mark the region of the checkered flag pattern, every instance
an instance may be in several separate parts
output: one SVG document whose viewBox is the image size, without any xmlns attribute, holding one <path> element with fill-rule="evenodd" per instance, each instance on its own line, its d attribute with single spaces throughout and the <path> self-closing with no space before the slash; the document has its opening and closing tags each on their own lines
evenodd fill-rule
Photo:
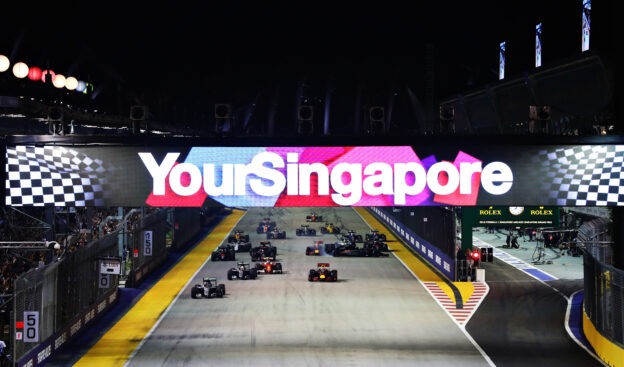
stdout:
<svg viewBox="0 0 624 367">
<path fill-rule="evenodd" d="M 103 178 L 106 169 L 101 160 L 93 159 L 80 152 L 63 147 L 53 146 L 40 147 L 28 146 L 19 146 L 15 147 L 7 147 L 6 180 L 6 205 L 11 206 L 104 206 L 106 182 Z"/>
<path fill-rule="evenodd" d="M 579 146 L 559 148 L 554 148 L 550 150 L 541 150 L 538 154 L 531 157 L 532 167 L 539 167 L 532 173 L 537 182 L 541 182 L 541 188 L 539 192 L 549 196 L 547 202 L 562 206 L 624 206 L 624 174 L 623 170 L 624 152 L 624 145 L 601 145 L 599 146 Z"/>
</svg>

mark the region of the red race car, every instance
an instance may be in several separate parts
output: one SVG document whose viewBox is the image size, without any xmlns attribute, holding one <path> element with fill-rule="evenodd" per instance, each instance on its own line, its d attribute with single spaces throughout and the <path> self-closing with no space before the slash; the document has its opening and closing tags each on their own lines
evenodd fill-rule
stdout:
<svg viewBox="0 0 624 367">
<path fill-rule="evenodd" d="M 273 260 L 270 258 L 265 258 L 263 262 L 259 262 L 255 263 L 257 271 L 261 271 L 266 274 L 275 274 L 277 273 L 282 274 L 283 272 L 282 268 L 282 264 Z"/>
</svg>

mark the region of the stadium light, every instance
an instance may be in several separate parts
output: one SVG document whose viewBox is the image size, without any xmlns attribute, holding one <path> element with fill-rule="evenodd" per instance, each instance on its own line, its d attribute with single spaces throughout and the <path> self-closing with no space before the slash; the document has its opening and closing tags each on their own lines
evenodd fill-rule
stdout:
<svg viewBox="0 0 624 367">
<path fill-rule="evenodd" d="M 28 74 L 29 70 L 29 68 L 27 64 L 23 62 L 16 62 L 18 63 L 14 64 L 12 69 L 14 76 L 20 79 L 21 79 L 25 78 Z"/>
<path fill-rule="evenodd" d="M 10 65 L 10 62 L 7 56 L 0 54 L 0 72 L 4 72 L 9 69 Z"/>
<path fill-rule="evenodd" d="M 66 83 L 66 78 L 64 75 L 60 74 L 56 74 L 52 80 L 52 82 L 53 86 L 59 89 L 64 88 Z"/>
</svg>

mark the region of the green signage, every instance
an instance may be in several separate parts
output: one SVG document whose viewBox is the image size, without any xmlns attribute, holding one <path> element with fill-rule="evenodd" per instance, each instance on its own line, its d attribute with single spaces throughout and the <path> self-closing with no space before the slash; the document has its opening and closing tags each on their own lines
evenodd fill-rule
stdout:
<svg viewBox="0 0 624 367">
<path fill-rule="evenodd" d="M 528 207 L 508 207 L 489 206 L 485 207 L 462 207 L 462 224 L 473 227 L 488 226 L 511 226 L 534 227 L 557 227 L 559 224 L 559 207 L 534 206 Z"/>
<path fill-rule="evenodd" d="M 475 227 L 526 227 L 530 228 L 559 227 L 560 207 L 554 207 L 539 206 L 523 207 L 490 206 L 482 207 L 471 207 L 462 207 L 462 249 L 472 249 L 472 229 Z"/>
</svg>

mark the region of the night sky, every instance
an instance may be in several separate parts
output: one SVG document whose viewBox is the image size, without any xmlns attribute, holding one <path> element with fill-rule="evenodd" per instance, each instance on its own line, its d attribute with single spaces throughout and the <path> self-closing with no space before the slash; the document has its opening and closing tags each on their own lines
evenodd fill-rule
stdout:
<svg viewBox="0 0 624 367">
<path fill-rule="evenodd" d="M 137 101 L 155 96 L 168 101 L 185 101 L 199 104 L 221 100 L 250 100 L 259 94 L 285 90 L 302 81 L 319 96 L 330 85 L 346 87 L 365 83 L 372 89 L 389 82 L 409 85 L 418 96 L 423 94 L 428 47 L 434 54 L 435 93 L 438 99 L 497 81 L 499 42 L 507 41 L 507 75 L 519 75 L 533 67 L 534 27 L 539 22 L 543 22 L 544 64 L 580 54 L 581 0 L 513 0 L 501 2 L 492 1 L 368 2 L 304 2 L 176 1 L 152 2 L 149 7 L 141 8 L 134 4 L 103 2 L 51 2 L 29 6 L 22 2 L 2 12 L 0 52 L 15 61 L 23 61 L 92 82 L 99 90 L 98 98 L 110 102 L 116 94 Z M 593 0 L 592 5 L 595 15 L 592 30 L 604 45 L 609 26 L 602 19 L 611 5 L 610 0 Z"/>
</svg>

